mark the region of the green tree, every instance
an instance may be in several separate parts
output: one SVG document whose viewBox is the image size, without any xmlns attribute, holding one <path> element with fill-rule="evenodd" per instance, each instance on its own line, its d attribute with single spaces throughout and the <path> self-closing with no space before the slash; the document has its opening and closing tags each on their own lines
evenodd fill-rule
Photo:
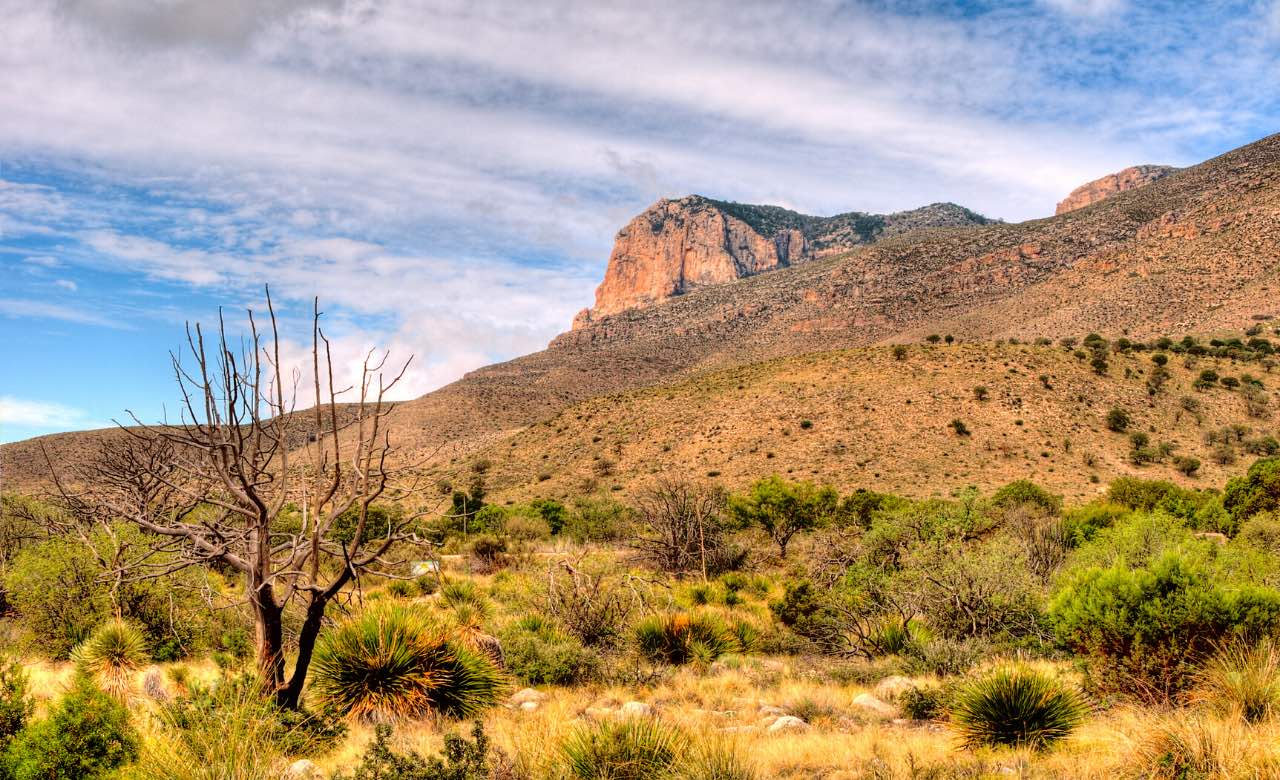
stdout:
<svg viewBox="0 0 1280 780">
<path fill-rule="evenodd" d="M 786 558 L 788 544 L 796 534 L 822 525 L 836 514 L 839 496 L 834 489 L 828 486 L 819 487 L 808 481 L 789 482 L 775 475 L 756 482 L 746 495 L 732 497 L 729 509 L 741 523 L 748 526 L 759 525 L 779 547 L 781 557 Z"/>
<path fill-rule="evenodd" d="M 1280 508 L 1280 457 L 1259 459 L 1249 469 L 1246 475 L 1233 478 L 1227 483 L 1223 499 L 1224 507 L 1239 524 L 1259 513 L 1275 511 Z"/>
</svg>

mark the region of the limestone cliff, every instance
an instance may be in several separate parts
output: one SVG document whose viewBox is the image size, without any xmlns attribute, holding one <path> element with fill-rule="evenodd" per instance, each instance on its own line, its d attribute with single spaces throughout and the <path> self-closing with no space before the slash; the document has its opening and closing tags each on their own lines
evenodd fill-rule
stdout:
<svg viewBox="0 0 1280 780">
<path fill-rule="evenodd" d="M 1142 165 L 1127 168 L 1116 173 L 1105 176 L 1076 188 L 1064 200 L 1057 204 L 1055 216 L 1088 206 L 1116 194 L 1148 184 L 1161 178 L 1179 169 L 1170 166 Z"/>
</svg>

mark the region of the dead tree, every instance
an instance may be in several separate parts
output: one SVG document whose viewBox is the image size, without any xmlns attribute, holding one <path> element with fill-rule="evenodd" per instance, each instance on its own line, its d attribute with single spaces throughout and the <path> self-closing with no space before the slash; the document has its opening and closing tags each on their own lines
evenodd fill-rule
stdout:
<svg viewBox="0 0 1280 780">
<path fill-rule="evenodd" d="M 636 507 L 642 533 L 631 543 L 641 558 L 657 569 L 676 574 L 699 571 L 704 581 L 712 569 L 721 564 L 725 553 L 723 535 L 723 514 L 726 503 L 725 493 L 717 488 L 663 478 L 641 493 L 636 499 Z"/>
<path fill-rule="evenodd" d="M 76 478 L 74 491 L 54 475 L 65 503 L 80 518 L 102 524 L 127 520 L 147 532 L 153 543 L 117 566 L 124 577 L 157 577 L 189 565 L 218 566 L 241 574 L 255 626 L 258 669 L 264 684 L 282 706 L 297 707 L 327 606 L 350 591 L 367 571 L 389 572 L 405 562 L 393 557 L 421 542 L 412 529 L 425 511 L 401 513 L 385 523 L 370 524 L 370 506 L 392 490 L 403 503 L 420 492 L 409 467 L 393 470 L 388 463 L 393 449 L 383 421 L 392 408 L 385 396 L 403 377 L 409 361 L 388 370 L 388 354 L 371 351 L 365 355 L 357 385 L 337 389 L 330 343 L 322 330 L 318 301 L 312 311 L 309 389 L 300 394 L 300 371 L 287 372 L 281 363 L 279 328 L 268 290 L 269 334 L 262 333 L 251 309 L 246 336 L 233 342 L 221 314 L 212 345 L 200 324 L 187 327 L 187 350 L 172 355 L 173 370 L 182 401 L 179 421 L 149 425 L 136 419 L 119 440 L 103 447 L 100 457 Z M 295 603 L 303 612 L 293 669 L 287 674 L 284 611 Z M 298 395 L 310 395 L 310 409 L 296 410 Z"/>
</svg>

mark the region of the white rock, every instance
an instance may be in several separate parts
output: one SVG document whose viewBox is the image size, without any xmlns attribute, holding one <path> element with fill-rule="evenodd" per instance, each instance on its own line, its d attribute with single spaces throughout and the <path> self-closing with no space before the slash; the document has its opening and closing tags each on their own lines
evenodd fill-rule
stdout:
<svg viewBox="0 0 1280 780">
<path fill-rule="evenodd" d="M 320 777 L 317 765 L 312 761 L 305 759 L 299 759 L 291 764 L 286 771 L 285 776 L 288 780 L 312 780 Z"/>
<path fill-rule="evenodd" d="M 629 701 L 620 708 L 620 715 L 624 717 L 651 717 L 654 713 L 653 707 L 648 703 L 637 701 Z"/>
<path fill-rule="evenodd" d="M 874 690 L 875 696 L 886 701 L 895 701 L 900 694 L 914 686 L 914 682 L 909 678 L 898 675 L 894 675 L 884 679 L 877 684 Z"/>
<path fill-rule="evenodd" d="M 537 701 L 524 701 L 519 704 L 519 709 L 522 711 L 529 712 L 536 711 L 542 705 Z"/>
<path fill-rule="evenodd" d="M 512 695 L 509 701 L 514 706 L 521 706 L 528 702 L 541 703 L 547 699 L 547 694 L 541 692 L 531 688 L 525 688 Z"/>
<path fill-rule="evenodd" d="M 801 732 L 809 730 L 811 726 L 803 720 L 797 717 L 789 715 L 785 715 L 776 719 L 767 729 L 767 733 L 772 734 L 795 732 Z"/>
<path fill-rule="evenodd" d="M 897 713 L 897 709 L 879 699 L 875 696 L 864 692 L 853 699 L 852 704 L 870 713 L 881 717 L 890 718 L 896 717 Z"/>
<path fill-rule="evenodd" d="M 768 705 L 762 705 L 758 711 L 761 716 L 784 716 L 790 714 L 784 709 L 776 706 Z"/>
</svg>

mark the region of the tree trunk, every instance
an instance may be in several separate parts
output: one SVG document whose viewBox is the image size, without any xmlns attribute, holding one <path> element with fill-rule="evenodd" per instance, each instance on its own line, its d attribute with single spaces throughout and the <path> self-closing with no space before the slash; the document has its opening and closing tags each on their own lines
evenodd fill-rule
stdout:
<svg viewBox="0 0 1280 780">
<path fill-rule="evenodd" d="M 298 640 L 298 654 L 294 669 L 287 685 L 282 686 L 277 693 L 277 702 L 280 706 L 296 710 L 300 703 L 302 691 L 322 625 L 328 598 L 323 596 L 314 596 L 308 605 L 305 618 L 300 630 Z"/>
<path fill-rule="evenodd" d="M 251 589 L 250 601 L 254 614 L 258 669 L 264 685 L 271 691 L 278 691 L 284 686 L 284 657 L 282 608 L 276 604 L 272 590 L 268 585 L 257 589 Z"/>
</svg>

